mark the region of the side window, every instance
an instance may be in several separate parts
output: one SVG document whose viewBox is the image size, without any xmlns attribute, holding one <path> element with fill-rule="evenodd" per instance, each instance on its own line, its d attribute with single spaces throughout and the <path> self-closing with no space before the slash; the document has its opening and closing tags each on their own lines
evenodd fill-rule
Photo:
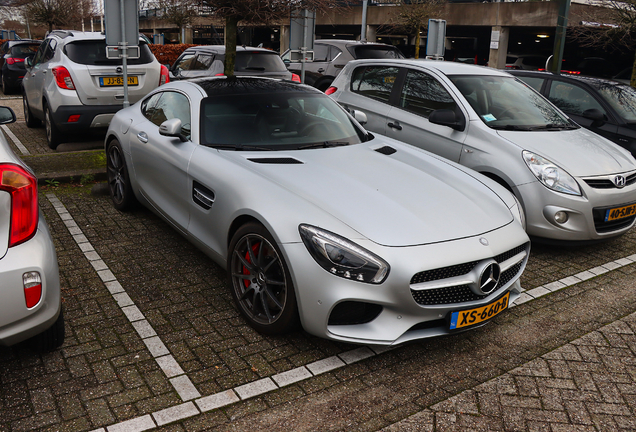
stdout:
<svg viewBox="0 0 636 432">
<path fill-rule="evenodd" d="M 323 62 L 328 61 L 329 46 L 321 44 L 315 44 L 314 47 L 314 62 Z"/>
<path fill-rule="evenodd" d="M 199 54 L 193 64 L 190 70 L 207 70 L 210 66 L 212 64 L 213 58 L 211 55 Z"/>
<path fill-rule="evenodd" d="M 538 92 L 540 92 L 545 79 L 542 78 L 532 77 L 521 76 L 517 78 Z"/>
<path fill-rule="evenodd" d="M 54 56 L 55 52 L 55 49 L 57 45 L 57 41 L 53 39 L 51 39 L 44 53 L 42 60 L 42 62 L 47 62 L 51 60 Z"/>
<path fill-rule="evenodd" d="M 585 110 L 595 108 L 607 115 L 607 113 L 596 99 L 586 90 L 578 86 L 569 83 L 557 81 L 552 81 L 549 94 L 548 99 L 563 111 L 572 114 L 582 115 Z"/>
<path fill-rule="evenodd" d="M 196 54 L 192 53 L 191 53 L 183 55 L 174 65 L 174 70 L 190 70 L 192 69 L 194 60 L 195 60 Z"/>
<path fill-rule="evenodd" d="M 33 61 L 33 65 L 35 65 L 41 63 L 44 55 L 44 53 L 48 46 L 50 42 L 50 40 L 45 40 L 40 46 L 35 56 Z"/>
<path fill-rule="evenodd" d="M 407 73 L 406 78 L 400 99 L 399 106 L 404 109 L 427 118 L 432 111 L 439 109 L 446 109 L 455 110 L 456 103 L 451 96 L 441 84 L 433 77 L 421 71 L 409 70 Z"/>
<path fill-rule="evenodd" d="M 351 84 L 351 91 L 382 102 L 388 103 L 399 70 L 397 67 L 375 66 L 361 67 L 354 70 Z"/>
<path fill-rule="evenodd" d="M 158 101 L 163 94 L 163 93 L 159 92 L 146 99 L 142 102 L 141 109 L 142 114 L 149 120 L 153 121 L 152 120 L 156 107 Z"/>
<path fill-rule="evenodd" d="M 191 128 L 190 105 L 189 100 L 182 93 L 167 91 L 162 93 L 163 96 L 157 102 L 150 119 L 151 122 L 158 126 L 165 121 L 174 118 L 180 118 L 182 125 L 182 133 L 189 138 L 191 134 Z"/>
</svg>

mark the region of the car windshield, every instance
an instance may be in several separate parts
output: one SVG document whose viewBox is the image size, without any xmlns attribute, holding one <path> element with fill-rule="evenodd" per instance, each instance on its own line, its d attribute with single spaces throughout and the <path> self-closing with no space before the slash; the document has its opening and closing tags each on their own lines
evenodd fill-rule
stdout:
<svg viewBox="0 0 636 432">
<path fill-rule="evenodd" d="M 290 150 L 337 146 L 361 143 L 364 139 L 364 133 L 353 125 L 346 113 L 330 98 L 322 94 L 295 91 L 291 92 L 252 93 L 247 97 L 242 93 L 206 97 L 202 102 L 201 113 L 201 141 L 203 145 L 234 150 Z"/>
<path fill-rule="evenodd" d="M 16 45 L 11 48 L 11 56 L 15 58 L 15 57 L 20 58 L 24 58 L 35 55 L 40 45 L 38 42 L 33 44 L 22 44 Z"/>
<path fill-rule="evenodd" d="M 593 85 L 602 96 L 627 123 L 636 123 L 636 89 L 627 85 L 618 85 L 611 83 L 599 82 Z"/>
<path fill-rule="evenodd" d="M 545 99 L 526 85 L 511 76 L 472 76 L 462 75 L 449 77 L 486 125 L 494 129 L 523 130 L 558 130 L 576 128 L 578 127 Z"/>
</svg>

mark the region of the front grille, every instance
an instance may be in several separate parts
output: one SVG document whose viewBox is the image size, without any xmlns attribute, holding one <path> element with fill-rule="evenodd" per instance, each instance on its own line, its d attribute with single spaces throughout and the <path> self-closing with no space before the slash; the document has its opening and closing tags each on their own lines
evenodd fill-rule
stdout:
<svg viewBox="0 0 636 432">
<path fill-rule="evenodd" d="M 620 230 L 629 227 L 633 223 L 636 218 L 636 215 L 624 218 L 611 221 L 605 221 L 606 214 L 607 210 L 618 207 L 622 207 L 624 205 L 617 205 L 617 206 L 598 208 L 593 208 L 593 217 L 595 228 L 598 233 L 606 233 Z M 631 204 L 625 204 L 626 206 Z"/>
<path fill-rule="evenodd" d="M 613 189 L 617 188 L 615 184 L 608 178 L 602 178 L 600 179 L 592 178 L 583 180 L 591 187 L 597 189 Z M 632 185 L 632 184 L 636 183 L 636 173 L 626 176 L 626 186 Z"/>
<path fill-rule="evenodd" d="M 413 298 L 418 304 L 423 306 L 453 304 L 468 302 L 482 299 L 488 296 L 475 294 L 468 285 L 455 286 L 422 290 L 411 290 Z M 420 283 L 446 279 L 457 276 L 461 276 L 470 272 L 479 261 L 473 261 L 467 263 L 421 272 L 413 276 L 411 280 L 411 284 L 416 284 Z M 514 279 L 522 270 L 525 259 L 520 261 L 501 273 L 498 289 L 504 286 Z M 500 264 L 524 251 L 528 251 L 529 244 L 527 243 L 493 257 Z"/>
</svg>

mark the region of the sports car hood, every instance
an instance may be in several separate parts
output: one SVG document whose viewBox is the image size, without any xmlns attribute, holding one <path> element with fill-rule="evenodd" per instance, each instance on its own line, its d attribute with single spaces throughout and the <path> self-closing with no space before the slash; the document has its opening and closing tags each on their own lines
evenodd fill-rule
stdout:
<svg viewBox="0 0 636 432">
<path fill-rule="evenodd" d="M 391 145 L 398 151 L 387 156 L 375 150 L 384 146 L 377 138 L 369 143 L 343 147 L 285 152 L 249 154 L 233 152 L 228 157 L 244 158 L 250 169 L 332 215 L 371 241 L 386 246 L 407 246 L 440 242 L 477 235 L 494 230 L 513 221 L 512 215 L 500 197 L 484 184 L 449 163 L 407 146 Z M 282 162 L 281 157 L 292 158 L 303 163 L 271 163 L 262 159 L 273 158 Z M 304 222 L 312 224 L 310 214 Z"/>
<path fill-rule="evenodd" d="M 612 174 L 624 172 L 636 169 L 636 162 L 631 155 L 618 146 L 586 129 L 581 128 L 575 130 L 553 131 L 496 131 L 500 136 L 515 144 L 524 150 L 535 152 L 561 167 L 573 176 L 580 177 Z"/>
</svg>

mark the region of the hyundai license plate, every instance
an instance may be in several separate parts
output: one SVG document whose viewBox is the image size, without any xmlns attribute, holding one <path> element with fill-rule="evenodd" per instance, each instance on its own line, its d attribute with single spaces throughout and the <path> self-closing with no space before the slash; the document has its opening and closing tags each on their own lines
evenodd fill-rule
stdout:
<svg viewBox="0 0 636 432">
<path fill-rule="evenodd" d="M 119 77 L 99 77 L 100 87 L 119 86 L 123 86 L 124 81 L 123 77 L 117 76 Z M 138 76 L 128 76 L 128 85 L 133 86 L 138 86 Z"/>
<path fill-rule="evenodd" d="M 487 305 L 477 308 L 454 312 L 451 313 L 450 328 L 451 330 L 478 324 L 492 318 L 503 311 L 508 308 L 509 297 L 510 293 L 508 292 L 501 298 Z"/>
<path fill-rule="evenodd" d="M 635 215 L 636 213 L 636 204 L 632 204 L 627 206 L 616 208 L 610 209 L 606 211 L 605 222 L 611 221 Z"/>
</svg>

